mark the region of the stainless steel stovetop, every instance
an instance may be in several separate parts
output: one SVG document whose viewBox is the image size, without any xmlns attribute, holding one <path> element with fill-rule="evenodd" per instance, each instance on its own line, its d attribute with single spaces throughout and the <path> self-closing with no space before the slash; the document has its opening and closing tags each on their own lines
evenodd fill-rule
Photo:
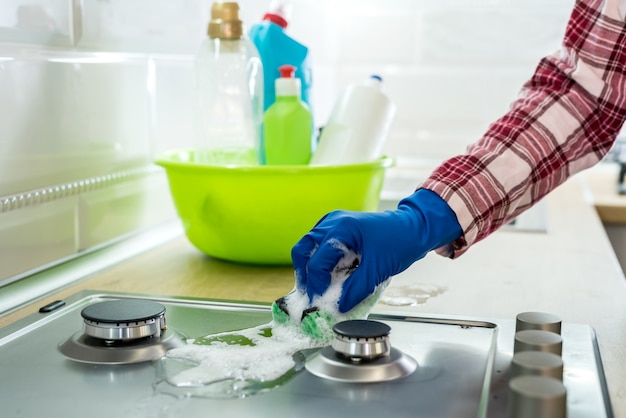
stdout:
<svg viewBox="0 0 626 418">
<path fill-rule="evenodd" d="M 143 355 L 157 357 L 180 342 L 179 336 L 195 338 L 217 333 L 245 329 L 268 323 L 272 317 L 269 305 L 111 293 L 98 293 L 86 291 L 68 298 L 63 306 L 50 312 L 32 315 L 0 330 L 0 408 L 2 417 L 69 416 L 109 417 L 114 416 L 150 417 L 161 416 L 207 417 L 218 414 L 233 417 L 312 417 L 379 416 L 444 418 L 465 417 L 507 417 L 508 388 L 515 333 L 515 318 L 493 319 L 434 316 L 410 316 L 373 314 L 369 317 L 390 327 L 391 351 L 392 355 L 405 354 L 410 363 L 408 375 L 394 380 L 381 382 L 352 382 L 327 379 L 302 367 L 271 390 L 237 399 L 212 399 L 190 396 L 172 396 L 173 392 L 163 391 L 163 360 L 131 361 L 127 364 L 99 364 L 88 359 L 76 361 L 66 357 L 93 337 L 82 333 L 85 321 L 88 332 L 103 340 L 101 350 L 106 351 L 136 334 L 143 339 L 137 344 L 145 344 L 144 332 L 155 332 L 158 344 L 138 350 Z M 572 418 L 610 418 L 612 414 L 594 332 L 588 325 L 564 323 L 562 329 L 564 374 L 563 382 L 567 390 L 567 417 Z M 165 316 L 157 307 L 155 318 L 142 317 L 128 329 L 119 331 L 113 323 L 99 322 L 96 306 L 106 301 L 140 300 L 154 302 L 166 308 Z M 303 362 L 312 362 L 330 348 L 324 348 L 320 352 L 303 354 Z"/>
</svg>

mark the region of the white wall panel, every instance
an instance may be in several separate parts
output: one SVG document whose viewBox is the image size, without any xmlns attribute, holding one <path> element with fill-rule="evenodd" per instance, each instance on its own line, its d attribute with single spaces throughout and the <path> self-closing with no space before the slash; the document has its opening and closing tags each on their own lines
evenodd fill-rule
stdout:
<svg viewBox="0 0 626 418">
<path fill-rule="evenodd" d="M 194 83 L 193 56 L 154 56 L 152 60 L 156 75 L 154 111 L 155 121 L 154 141 L 156 142 L 156 151 L 161 152 L 168 149 L 181 148 L 189 148 L 193 146 L 193 89 Z"/>
<path fill-rule="evenodd" d="M 182 53 L 193 53 L 199 45 L 201 38 L 206 32 L 209 13 L 210 2 L 195 0 L 84 0 L 82 11 L 83 29 L 81 38 L 77 45 L 81 48 L 102 51 L 117 51 Z"/>
<path fill-rule="evenodd" d="M 147 72 L 147 59 L 142 56 L 66 52 L 0 45 L 0 55 L 8 58 L 0 61 L 0 112 L 3 116 L 3 129 L 0 138 L 0 196 L 105 173 L 138 160 L 146 160 L 146 150 L 150 149 L 150 110 L 146 84 Z"/>
<path fill-rule="evenodd" d="M 68 198 L 5 212 L 0 211 L 0 282 L 11 277 L 70 256 L 76 253 L 76 198 Z"/>
<path fill-rule="evenodd" d="M 155 225 L 173 217 L 175 213 L 171 199 L 162 191 L 167 189 L 166 177 L 161 173 L 153 173 L 153 174 L 118 183 L 108 187 L 95 190 L 80 195 L 78 209 L 78 250 L 85 250 L 106 243 L 130 232 Z M 158 206 L 161 210 L 155 211 Z"/>
<path fill-rule="evenodd" d="M 71 0 L 2 0 L 0 7 L 0 39 L 6 41 L 44 45 L 67 46 L 72 45 L 72 19 Z"/>
</svg>

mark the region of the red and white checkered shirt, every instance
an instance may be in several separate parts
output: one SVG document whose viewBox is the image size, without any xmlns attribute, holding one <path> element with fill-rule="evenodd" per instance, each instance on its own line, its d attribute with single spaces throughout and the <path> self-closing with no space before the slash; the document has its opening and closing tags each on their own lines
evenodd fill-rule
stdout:
<svg viewBox="0 0 626 418">
<path fill-rule="evenodd" d="M 523 87 L 517 99 L 506 114 L 491 125 L 485 135 L 477 142 L 469 147 L 466 153 L 447 160 L 420 186 L 438 193 L 453 209 L 464 233 L 462 238 L 436 251 L 451 258 L 460 255 L 472 244 L 484 238 L 534 204 L 574 174 L 597 163 L 609 151 L 626 117 L 626 0 L 577 0 L 568 24 L 562 48 L 552 55 L 541 60 L 533 76 Z"/>
</svg>

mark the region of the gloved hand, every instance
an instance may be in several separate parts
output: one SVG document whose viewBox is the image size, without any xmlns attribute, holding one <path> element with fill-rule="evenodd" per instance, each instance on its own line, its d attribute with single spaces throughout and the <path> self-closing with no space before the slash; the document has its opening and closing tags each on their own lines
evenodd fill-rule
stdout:
<svg viewBox="0 0 626 418">
<path fill-rule="evenodd" d="M 302 292 L 306 291 L 311 301 L 316 295 L 323 295 L 331 283 L 331 272 L 348 251 L 356 253 L 359 260 L 358 266 L 344 281 L 339 302 L 339 312 L 346 313 L 375 291 L 378 286 L 390 277 L 403 271 L 416 261 L 422 258 L 430 251 L 453 241 L 461 236 L 462 231 L 455 214 L 444 200 L 435 193 L 426 189 L 421 189 L 400 202 L 396 210 L 381 212 L 364 212 L 334 211 L 322 218 L 311 231 L 302 238 L 292 249 L 292 258 L 296 275 L 296 287 Z"/>
</svg>

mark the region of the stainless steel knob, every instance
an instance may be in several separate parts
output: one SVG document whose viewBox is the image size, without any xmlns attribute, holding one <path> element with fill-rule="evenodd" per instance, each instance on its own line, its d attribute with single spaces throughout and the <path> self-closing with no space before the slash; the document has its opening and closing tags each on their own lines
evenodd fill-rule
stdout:
<svg viewBox="0 0 626 418">
<path fill-rule="evenodd" d="M 514 343 L 514 353 L 525 351 L 536 351 L 549 352 L 560 356 L 562 353 L 562 337 L 558 334 L 551 332 L 539 330 L 524 330 L 516 333 Z"/>
<path fill-rule="evenodd" d="M 512 359 L 510 372 L 512 377 L 527 375 L 536 375 L 550 377 L 563 381 L 563 360 L 559 355 L 547 352 L 535 351 L 522 351 L 515 354 Z"/>
<path fill-rule="evenodd" d="M 531 376 L 530 375 L 516 377 L 510 380 L 509 385 L 508 414 L 508 418 L 566 418 L 567 412 L 566 389 L 562 382 L 553 378 L 542 376 Z"/>
<path fill-rule="evenodd" d="M 561 333 L 561 319 L 553 314 L 540 312 L 525 312 L 517 315 L 516 320 L 516 332 L 527 330 L 540 330 L 553 332 L 559 334 Z"/>
</svg>

